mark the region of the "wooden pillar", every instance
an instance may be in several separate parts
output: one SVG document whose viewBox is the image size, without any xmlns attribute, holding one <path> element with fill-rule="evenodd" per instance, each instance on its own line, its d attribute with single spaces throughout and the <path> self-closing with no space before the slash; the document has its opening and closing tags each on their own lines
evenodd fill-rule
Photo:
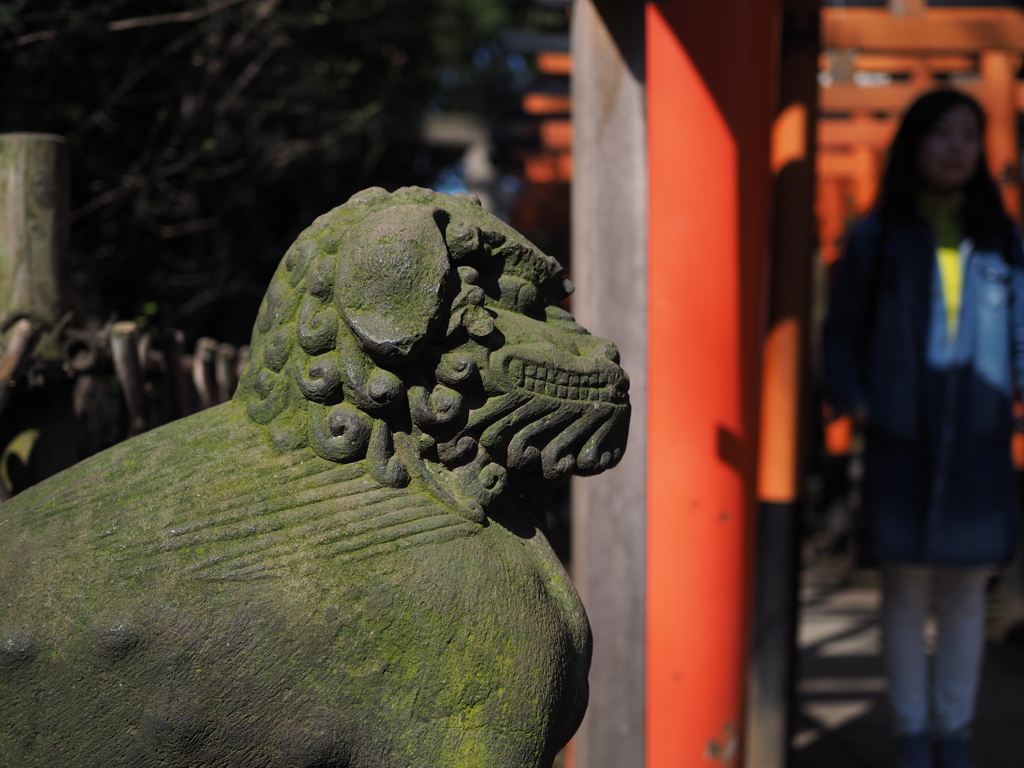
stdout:
<svg viewBox="0 0 1024 768">
<path fill-rule="evenodd" d="M 615 341 L 621 350 L 623 368 L 630 374 L 632 413 L 628 450 L 618 468 L 573 485 L 572 574 L 585 605 L 595 638 L 588 713 L 572 745 L 575 768 L 641 768 L 644 764 L 645 647 L 646 385 L 647 354 L 646 301 L 647 177 L 645 93 L 644 5 L 633 0 L 577 0 L 572 9 L 573 100 L 572 277 L 577 289 L 573 297 L 573 311 L 591 332 Z"/>
<path fill-rule="evenodd" d="M 792 727 L 794 659 L 798 598 L 800 520 L 806 457 L 809 331 L 813 261 L 816 241 L 814 208 L 819 0 L 782 0 L 783 21 L 778 114 L 773 125 L 771 166 L 774 176 L 771 266 L 767 335 L 764 352 L 759 450 L 757 552 L 754 620 L 747 707 L 747 765 L 758 768 L 786 768 Z"/>
<path fill-rule="evenodd" d="M 875 202 L 880 176 L 880 159 L 878 153 L 865 142 L 861 141 L 853 147 L 853 194 L 855 210 L 858 216 L 865 214 Z M 864 120 L 869 119 L 864 116 L 858 116 L 853 122 L 862 124 Z"/>
<path fill-rule="evenodd" d="M 844 209 L 842 183 L 837 177 L 827 177 L 819 180 L 816 196 L 816 209 L 819 225 L 819 239 L 822 259 L 825 264 L 831 264 L 839 258 L 839 242 L 844 230 Z"/>
<path fill-rule="evenodd" d="M 769 138 L 775 110 L 777 3 L 773 0 L 675 0 L 648 4 L 649 297 L 648 470 L 648 690 L 647 764 L 653 768 L 741 764 L 750 584 L 763 323 L 765 258 L 769 240 Z"/>
<path fill-rule="evenodd" d="M 69 220 L 69 152 L 66 140 L 56 135 L 33 133 L 0 133 L 0 323 L 9 326 L 0 337 L 0 362 L 7 353 L 19 356 L 24 367 L 31 357 L 58 358 L 58 341 L 51 331 L 69 306 L 65 266 Z M 32 484 L 72 464 L 77 458 L 77 443 L 70 386 L 53 382 L 45 389 L 28 390 L 21 386 L 4 398 L 7 405 L 0 423 L 0 450 L 20 436 L 33 435 L 23 458 L 28 468 L 22 479 Z M 34 327 L 31 348 L 16 349 L 23 340 L 26 323 Z"/>
<path fill-rule="evenodd" d="M 147 431 L 146 405 L 143 384 L 144 372 L 140 364 L 137 327 L 133 321 L 119 321 L 112 326 L 110 336 L 110 344 L 115 374 L 121 389 L 128 415 L 128 436 L 132 437 Z"/>
<path fill-rule="evenodd" d="M 988 50 L 981 53 L 980 67 L 983 81 L 981 100 L 987 114 L 988 124 L 986 139 L 986 149 L 991 170 L 999 185 L 1007 210 L 1016 222 L 1021 223 L 1021 186 L 1016 104 L 1015 106 L 1016 71 L 1020 64 L 1019 53 L 1001 50 Z"/>
<path fill-rule="evenodd" d="M 0 133 L 0 317 L 19 311 L 46 325 L 53 325 L 67 308 L 67 296 L 62 283 L 62 260 L 66 252 L 68 229 L 68 182 L 69 162 L 67 141 L 60 136 L 34 133 Z"/>
</svg>

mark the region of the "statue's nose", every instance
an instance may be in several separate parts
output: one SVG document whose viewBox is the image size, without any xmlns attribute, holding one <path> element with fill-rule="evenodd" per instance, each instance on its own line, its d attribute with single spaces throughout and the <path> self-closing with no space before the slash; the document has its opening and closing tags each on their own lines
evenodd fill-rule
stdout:
<svg viewBox="0 0 1024 768">
<path fill-rule="evenodd" d="M 612 341 L 602 340 L 600 345 L 597 349 L 596 354 L 610 360 L 616 364 L 620 364 L 620 353 L 617 347 Z"/>
</svg>

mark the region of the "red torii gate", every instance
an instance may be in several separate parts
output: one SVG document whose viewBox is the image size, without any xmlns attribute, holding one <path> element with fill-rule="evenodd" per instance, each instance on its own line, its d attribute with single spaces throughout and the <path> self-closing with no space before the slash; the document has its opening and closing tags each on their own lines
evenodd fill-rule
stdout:
<svg viewBox="0 0 1024 768">
<path fill-rule="evenodd" d="M 784 634 L 750 638 L 751 612 L 790 611 L 783 579 L 765 588 L 774 568 L 785 570 L 793 507 L 799 497 L 813 225 L 811 197 L 817 167 L 822 253 L 830 259 L 848 213 L 866 208 L 874 196 L 882 152 L 895 130 L 897 116 L 915 95 L 949 77 L 983 101 L 992 122 L 987 148 L 1011 209 L 1018 211 L 1017 150 L 1014 118 L 1024 99 L 1014 76 L 1024 38 L 1021 11 L 1004 8 L 926 8 L 922 0 L 894 0 L 889 8 L 824 8 L 819 16 L 832 86 L 815 94 L 818 4 L 812 0 L 666 0 L 577 0 L 573 7 L 572 54 L 541 54 L 537 67 L 551 74 L 573 73 L 572 98 L 528 94 L 523 108 L 547 119 L 541 128 L 542 152 L 526 162 L 527 176 L 536 182 L 572 180 L 575 310 L 593 331 L 619 340 L 625 366 L 634 374 L 632 447 L 622 467 L 577 489 L 574 500 L 574 577 L 591 614 L 596 639 L 591 708 L 575 743 L 575 765 L 591 768 L 733 765 L 782 766 L 785 748 Z M 856 72 L 897 74 L 885 88 L 860 87 L 841 75 Z M 755 572 L 754 539 L 760 533 L 761 570 Z M 757 601 L 751 599 L 755 578 L 761 587 Z M 751 694 L 746 726 L 744 690 Z"/>
<path fill-rule="evenodd" d="M 944 83 L 969 93 L 979 100 L 990 117 L 986 145 L 992 172 L 1000 181 L 1005 202 L 1012 215 L 1020 221 L 1020 180 L 1017 114 L 1024 109 L 1024 83 L 1016 79 L 1024 49 L 1024 13 L 1018 8 L 927 8 L 921 0 L 904 0 L 898 14 L 891 9 L 831 7 L 822 10 L 823 43 L 826 50 L 821 63 L 824 86 L 819 97 L 823 115 L 818 128 L 818 210 L 823 260 L 829 264 L 838 256 L 837 244 L 849 219 L 865 212 L 874 199 L 886 149 L 894 136 L 899 116 L 920 94 Z M 856 84 L 859 75 L 865 85 Z"/>
<path fill-rule="evenodd" d="M 590 613 L 595 636 L 591 707 L 573 749 L 577 768 L 739 765 L 742 760 L 758 486 L 759 417 L 772 210 L 771 135 L 777 109 L 779 4 L 771 0 L 675 1 L 642 4 L 625 0 L 577 0 L 572 21 L 573 278 L 578 287 L 573 310 L 595 332 L 618 340 L 633 380 L 634 421 L 625 465 L 574 490 L 573 575 Z M 803 333 L 800 318 L 791 316 L 771 370 L 788 376 L 789 386 L 775 402 L 790 400 L 795 415 Z M 779 502 L 790 504 L 796 484 L 796 455 L 790 452 L 773 471 L 790 476 Z M 805 105 L 795 162 L 811 163 L 809 108 Z M 564 150 L 564 126 L 543 132 L 548 157 Z M 808 81 L 814 90 L 814 41 Z M 802 261 L 809 272 L 810 245 Z"/>
</svg>

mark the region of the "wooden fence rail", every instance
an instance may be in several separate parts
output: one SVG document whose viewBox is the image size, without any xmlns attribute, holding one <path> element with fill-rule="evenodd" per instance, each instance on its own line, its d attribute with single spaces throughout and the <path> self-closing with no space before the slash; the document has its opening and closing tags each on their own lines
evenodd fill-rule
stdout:
<svg viewBox="0 0 1024 768">
<path fill-rule="evenodd" d="M 180 330 L 142 330 L 132 321 L 101 323 L 73 314 L 67 267 L 69 212 L 68 144 L 62 137 L 46 134 L 0 133 L 0 501 L 105 446 L 226 400 L 234 393 L 241 370 L 248 360 L 248 350 L 203 337 L 197 341 L 192 354 L 185 354 L 185 334 Z M 96 416 L 106 394 L 106 403 L 115 402 L 115 413 Z"/>
</svg>

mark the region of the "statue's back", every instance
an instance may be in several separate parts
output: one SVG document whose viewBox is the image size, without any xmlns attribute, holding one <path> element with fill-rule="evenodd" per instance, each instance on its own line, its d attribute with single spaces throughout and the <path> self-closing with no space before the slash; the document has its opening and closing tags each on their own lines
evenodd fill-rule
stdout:
<svg viewBox="0 0 1024 768">
<path fill-rule="evenodd" d="M 600 472 L 621 456 L 628 419 L 627 382 L 611 345 L 588 335 L 554 304 L 565 294 L 559 266 L 469 201 L 411 188 L 393 194 L 371 189 L 317 221 L 286 254 L 257 321 L 251 362 L 235 400 L 120 444 L 23 493 L 0 508 L 0 766 L 548 766 L 579 724 L 586 706 L 590 640 L 584 609 L 539 529 L 531 495 L 578 472 Z"/>
</svg>

